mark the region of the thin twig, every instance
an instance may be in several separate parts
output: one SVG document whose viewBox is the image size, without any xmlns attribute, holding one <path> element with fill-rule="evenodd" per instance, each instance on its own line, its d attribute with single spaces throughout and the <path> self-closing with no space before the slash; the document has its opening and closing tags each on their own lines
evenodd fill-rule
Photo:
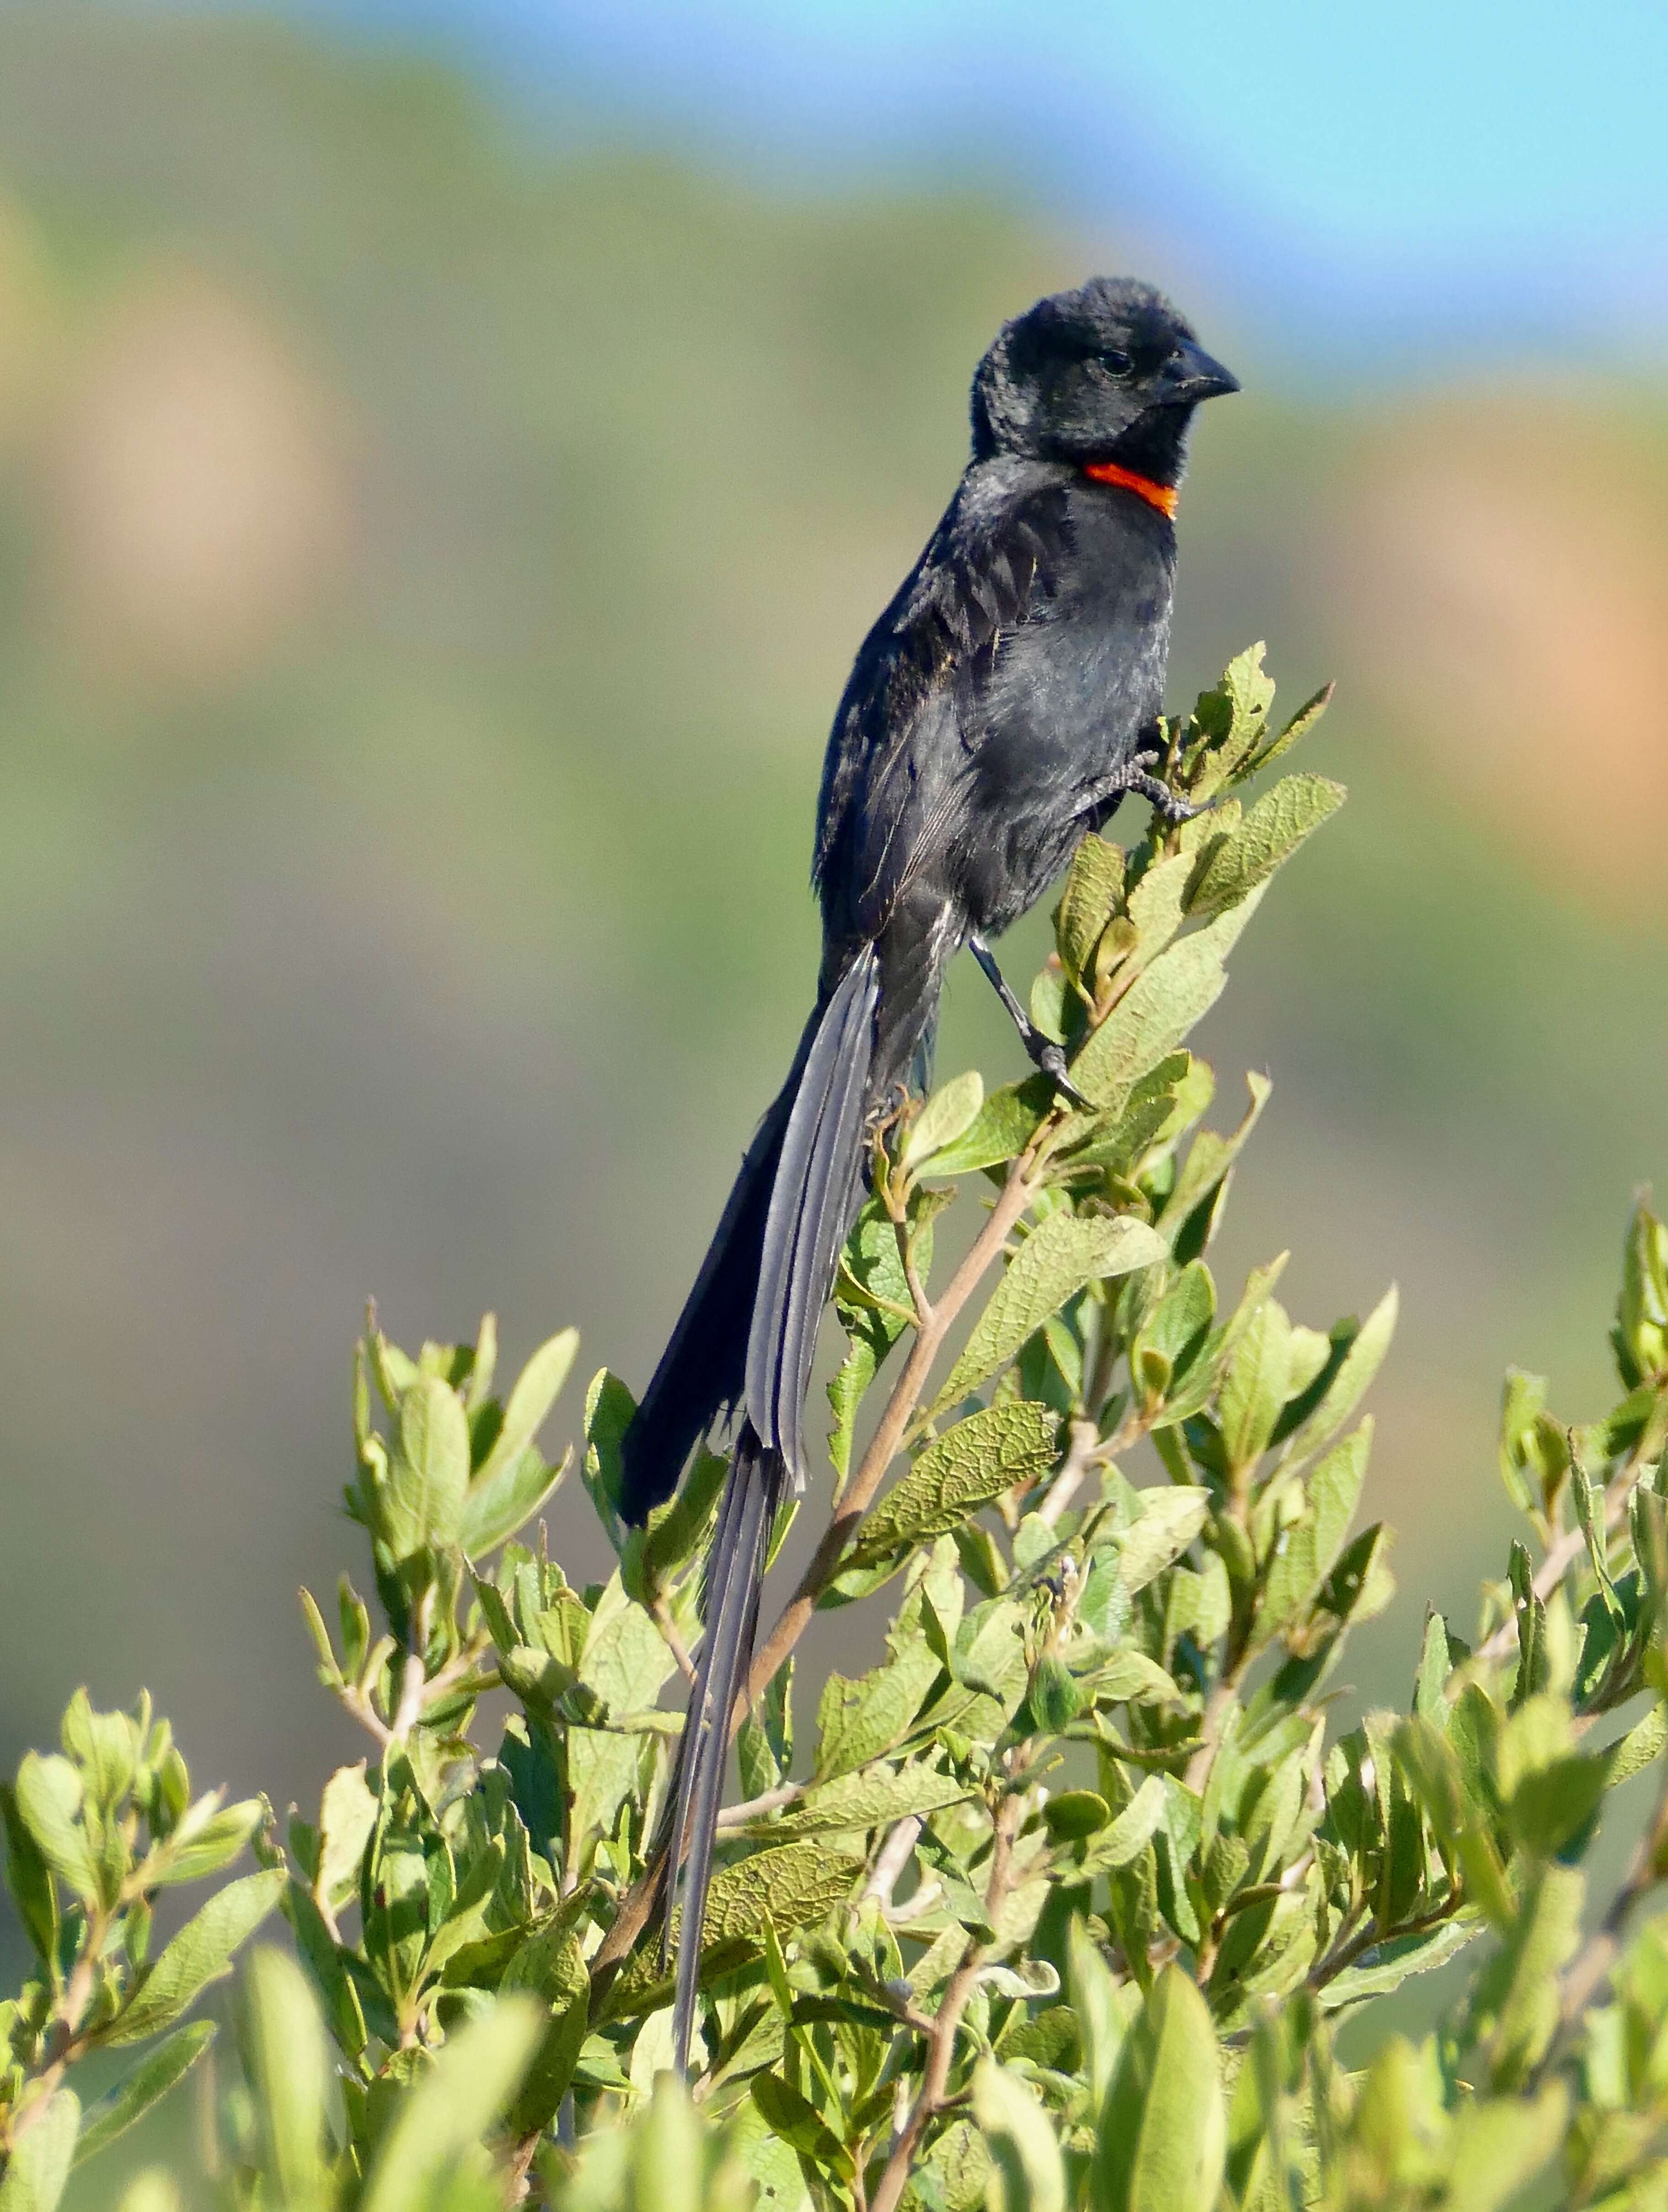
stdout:
<svg viewBox="0 0 1668 2212">
<path fill-rule="evenodd" d="M 894 1826 L 880 1850 L 861 1895 L 877 1900 L 884 1908 L 890 1905 L 894 1887 L 910 1861 L 924 1826 L 922 1817 L 913 1815 L 901 1820 Z"/>
<path fill-rule="evenodd" d="M 402 1744 L 421 1717 L 425 1700 L 424 1694 L 427 1685 L 423 1655 L 428 1640 L 432 1613 L 434 1592 L 432 1584 L 423 1592 L 411 1627 L 411 1641 L 403 1673 L 400 1696 L 391 1725 L 391 1740 Z"/>
<path fill-rule="evenodd" d="M 895 2212 L 910 2177 L 926 2129 L 941 2107 L 953 2058 L 956 2034 L 989 1948 L 970 1934 L 960 1961 L 951 1978 L 933 2021 L 920 2093 L 896 2138 L 871 2203 L 871 2212 Z M 995 1925 L 1011 1880 L 1014 1843 L 1026 1811 L 1027 1793 L 1014 1785 L 998 1809 L 995 1821 L 990 1873 L 985 1896 L 985 1916 Z"/>
<path fill-rule="evenodd" d="M 697 1681 L 697 1668 L 678 1629 L 663 1592 L 657 1592 L 650 1607 L 651 1615 L 679 1670 L 692 1687 Z"/>
<path fill-rule="evenodd" d="M 70 2065 L 82 2055 L 81 2024 L 92 1997 L 110 1921 L 110 1915 L 96 1908 L 90 1913 L 80 1953 L 54 2012 L 46 2043 L 46 2066 L 24 2087 L 26 2100 L 13 2111 L 7 2137 L 13 2145 L 40 2119 Z"/>
<path fill-rule="evenodd" d="M 368 1696 L 360 1686 L 348 1683 L 344 1679 L 336 1688 L 336 1697 L 344 1708 L 383 1748 L 393 1741 L 393 1732 L 376 1712 Z"/>
<path fill-rule="evenodd" d="M 893 1225 L 899 1259 L 911 1300 L 916 1328 L 928 1328 L 934 1319 L 934 1310 L 919 1273 L 913 1251 L 906 1207 L 899 1206 L 888 1182 L 885 1189 L 885 1203 Z"/>
<path fill-rule="evenodd" d="M 1067 1456 L 1037 1511 L 1037 1517 L 1050 1528 L 1056 1527 L 1080 1486 L 1094 1468 L 1100 1455 L 1101 1443 L 1096 1421 L 1087 1417 L 1073 1419 L 1069 1430 L 1069 1445 Z"/>
<path fill-rule="evenodd" d="M 734 1830 L 794 1803 L 806 1794 L 808 1784 L 786 1784 L 748 1801 L 723 1808 L 718 1814 L 716 1826 L 720 1831 Z"/>
</svg>

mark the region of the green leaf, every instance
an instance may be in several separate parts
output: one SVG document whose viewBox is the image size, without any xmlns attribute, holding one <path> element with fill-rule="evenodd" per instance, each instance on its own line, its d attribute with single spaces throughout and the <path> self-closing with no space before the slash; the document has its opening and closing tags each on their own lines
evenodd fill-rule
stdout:
<svg viewBox="0 0 1668 2212">
<path fill-rule="evenodd" d="M 1242 1471 L 1252 1465 L 1268 1446 L 1288 1392 L 1292 1328 L 1286 1310 L 1271 1297 L 1259 1304 L 1227 1361 L 1219 1390 L 1217 1416 L 1229 1470 Z"/>
<path fill-rule="evenodd" d="M 1099 2117 L 1117 2071 L 1128 2024 L 1125 1996 L 1080 1915 L 1074 1915 L 1068 1936 L 1068 1990 L 1088 2080 L 1092 2113 Z M 1158 1789 L 1160 1818 L 1162 1812 L 1162 1784 Z"/>
<path fill-rule="evenodd" d="M 617 1716 L 650 1708 L 676 1665 L 650 1615 L 627 1596 L 617 1571 L 594 1605 L 590 1629 L 577 1669 L 579 1681 L 595 1693 L 611 1715 Z"/>
<path fill-rule="evenodd" d="M 1130 2027 L 1098 2129 L 1092 2184 L 1098 2212 L 1213 2212 L 1226 2159 L 1226 2122 L 1215 2030 L 1203 1998 L 1190 1978 L 1172 1964 L 1156 1976 L 1141 2013 Z"/>
<path fill-rule="evenodd" d="M 1037 1328 L 1093 1280 L 1128 1274 L 1165 1256 L 1165 1243 L 1147 1224 L 1129 1216 L 1077 1215 L 1062 1211 L 1049 1215 L 1030 1235 L 1008 1266 L 933 1406 L 934 1414 L 953 1406 L 1007 1362 Z"/>
<path fill-rule="evenodd" d="M 881 1767 L 841 1775 L 813 1787 L 782 1813 L 755 1825 L 751 1832 L 781 1838 L 869 1830 L 904 1818 L 934 1812 L 974 1796 L 973 1787 L 934 1767 L 918 1763 L 900 1768 Z"/>
<path fill-rule="evenodd" d="M 753 2076 L 750 2090 L 754 2105 L 771 2131 L 817 2168 L 848 2180 L 855 2171 L 854 2159 L 812 2103 L 778 2075 L 764 2071 Z"/>
<path fill-rule="evenodd" d="M 1379 1370 L 1393 1337 L 1398 1316 L 1399 1301 L 1397 1288 L 1393 1284 L 1349 1339 L 1347 1351 L 1319 1400 L 1289 1437 L 1288 1457 L 1300 1464 L 1325 1447 L 1350 1419 Z"/>
<path fill-rule="evenodd" d="M 1257 757 L 1255 765 L 1259 770 L 1269 765 L 1307 734 L 1325 712 L 1334 694 L 1336 684 L 1329 682 L 1300 708 L 1279 733 L 1263 748 Z"/>
<path fill-rule="evenodd" d="M 1133 1493 L 1140 1504 L 1140 1516 L 1123 1534 L 1117 1555 L 1119 1579 L 1131 1595 L 1147 1587 L 1163 1570 L 1179 1558 L 1202 1530 L 1210 1505 L 1210 1492 L 1202 1486 L 1178 1485 L 1161 1489 L 1148 1489 Z"/>
<path fill-rule="evenodd" d="M 993 2164 L 989 2200 L 993 2212 L 1066 2212 L 1067 2192 L 1065 2172 L 1053 2124 L 1030 2089 L 1016 2076 L 987 2057 L 975 2069 L 972 2085 L 973 2113 Z"/>
<path fill-rule="evenodd" d="M 1209 1270 L 1202 1260 L 1194 1260 L 1175 1275 L 1139 1327 L 1130 1349 L 1130 1366 L 1147 1402 L 1165 1398 L 1178 1371 L 1187 1371 L 1206 1344 L 1215 1312 L 1215 1288 Z"/>
<path fill-rule="evenodd" d="M 871 1327 L 875 1316 L 865 1314 L 851 1327 L 847 1355 L 826 1386 L 826 1395 L 836 1422 L 827 1438 L 836 1479 L 835 1498 L 838 1498 L 849 1474 L 857 1415 L 863 1399 L 878 1370 L 880 1357 Z"/>
<path fill-rule="evenodd" d="M 0 1818 L 5 1830 L 7 1885 L 32 1946 L 42 1962 L 52 1961 L 56 1956 L 59 1924 L 57 1894 L 46 1858 L 23 1816 L 12 1785 L 0 1783 Z"/>
<path fill-rule="evenodd" d="M 757 1705 L 747 1712 L 738 1732 L 737 1752 L 743 1796 L 750 1798 L 776 1789 L 786 1780 L 791 1764 L 794 1735 L 792 1705 L 794 1661 L 791 1655 L 768 1683 Z"/>
<path fill-rule="evenodd" d="M 587 1389 L 585 1413 L 586 1449 L 581 1475 L 612 1541 L 618 1543 L 618 1508 L 623 1477 L 620 1458 L 621 1440 L 635 1411 L 635 1399 L 623 1381 L 606 1368 L 600 1370 Z"/>
<path fill-rule="evenodd" d="M 1055 1100 L 1054 1088 L 1047 1077 L 1032 1076 L 1019 1083 L 1000 1088 L 986 1097 L 978 1113 L 963 1133 L 940 1151 L 932 1163 L 931 1172 L 935 1177 L 947 1177 L 995 1167 L 1024 1152 Z"/>
<path fill-rule="evenodd" d="M 295 1935 L 298 1951 L 326 2004 L 331 2031 L 350 2059 L 357 2060 L 367 2047 L 368 2030 L 358 1990 L 346 1966 L 346 1956 L 332 1936 L 313 1897 L 299 1881 L 292 1878 L 283 1896 L 283 1909 Z"/>
<path fill-rule="evenodd" d="M 1132 1801 L 1091 1847 L 1081 1870 L 1084 1874 L 1102 1872 L 1130 1865 L 1141 1854 L 1166 1820 L 1167 1796 L 1162 1776 L 1148 1776 Z"/>
<path fill-rule="evenodd" d="M 1122 903 L 1125 874 L 1124 854 L 1119 846 L 1093 833 L 1086 836 L 1077 846 L 1055 918 L 1056 945 L 1062 963 L 1071 976 L 1082 979 L 1109 920 Z"/>
<path fill-rule="evenodd" d="M 24 1753 L 13 1791 L 18 1815 L 44 1861 L 85 1904 L 97 1904 L 100 1896 L 100 1875 L 81 1815 L 83 1792 L 81 1778 L 70 1760 L 59 1754 L 40 1754 L 33 1751 Z"/>
<path fill-rule="evenodd" d="M 1259 888 L 1234 908 L 1176 941 L 1151 964 L 1087 1042 L 1070 1066 L 1072 1083 L 1094 1103 L 1108 1106 L 1124 1097 L 1135 1082 L 1167 1057 L 1214 1003 L 1227 983 L 1224 963 L 1261 899 Z"/>
<path fill-rule="evenodd" d="M 1275 684 L 1264 668 L 1266 644 L 1259 640 L 1234 657 L 1225 670 L 1220 687 L 1232 707 L 1231 735 L 1235 740 L 1255 739 L 1267 719 L 1275 695 Z"/>
<path fill-rule="evenodd" d="M 240 2046 L 250 2088 L 259 2147 L 259 2166 L 276 2203 L 309 2207 L 325 2202 L 327 2193 L 326 2124 L 332 2089 L 332 2069 L 318 2005 L 301 1969 L 285 1954 L 266 1945 L 254 1949 L 241 1975 L 239 2011 Z"/>
<path fill-rule="evenodd" d="M 173 1887 L 220 1872 L 236 1857 L 262 1826 L 268 1814 L 265 1802 L 254 1798 L 222 1808 L 212 1796 L 199 1800 L 183 1818 L 172 1835 L 149 1855 L 143 1871 L 147 1886 Z"/>
<path fill-rule="evenodd" d="M 855 1681 L 833 1672 L 825 1680 L 818 1708 L 819 1744 L 815 1771 L 819 1782 L 867 1766 L 899 1741 L 910 1727 L 927 1693 L 940 1674 L 941 1661 L 922 1639 L 885 1664 Z"/>
<path fill-rule="evenodd" d="M 1523 1850 L 1541 1856 L 1550 1856 L 1562 1850 L 1584 1828 L 1604 1795 L 1608 1778 L 1604 1758 L 1570 1753 L 1524 1775 L 1512 1792 L 1507 1808 L 1507 1826 Z"/>
<path fill-rule="evenodd" d="M 15 2137 L 0 2186 L 0 2212 L 56 2212 L 71 2168 L 80 2122 L 80 2102 L 72 2090 L 58 2089 L 25 2132 Z"/>
<path fill-rule="evenodd" d="M 1441 1967 L 1478 1935 L 1484 1925 L 1479 1916 L 1466 1914 L 1446 1922 L 1429 1932 L 1393 1938 L 1373 1947 L 1357 1963 L 1337 1974 L 1318 1991 L 1318 2002 L 1324 2010 L 1334 2010 L 1394 1990 L 1406 1979 Z"/>
<path fill-rule="evenodd" d="M 430 2191 L 506 2112 L 544 2033 L 543 2008 L 530 1997 L 509 1996 L 449 2038 L 428 2072 L 419 2076 L 403 2099 L 374 2160 L 361 2203 L 361 2212 L 410 2212 L 429 2203 Z"/>
<path fill-rule="evenodd" d="M 90 1799 L 100 1812 L 109 1814 L 116 1808 L 132 1784 L 137 1756 L 135 1723 L 125 1713 L 94 1711 L 85 1687 L 76 1689 L 62 1718 L 61 1735 L 64 1749 L 82 1770 Z"/>
<path fill-rule="evenodd" d="M 289 1879 L 283 1869 L 270 1869 L 242 1878 L 216 1893 L 178 1933 L 144 1977 L 129 2003 L 97 2039 L 104 2046 L 120 2046 L 138 2041 L 172 2025 L 209 1984 L 228 1970 L 234 1954 L 278 1901 Z"/>
<path fill-rule="evenodd" d="M 1595 1512 L 1594 1489 L 1579 1457 L 1573 1457 L 1568 1471 L 1571 1499 L 1603 1603 L 1613 1623 L 1622 1625 L 1622 1609 L 1608 1566 L 1604 1507 L 1601 1497 Z"/>
<path fill-rule="evenodd" d="M 570 1373 L 580 1340 L 578 1330 L 569 1327 L 551 1337 L 530 1357 L 510 1393 L 500 1431 L 474 1478 L 475 1486 L 484 1486 L 515 1466 L 533 1441 Z"/>
<path fill-rule="evenodd" d="M 1273 1088 L 1268 1078 L 1254 1072 L 1247 1072 L 1245 1080 L 1250 1103 L 1237 1128 L 1226 1136 L 1209 1129 L 1200 1129 L 1190 1145 L 1174 1185 L 1163 1206 L 1160 1224 L 1168 1242 L 1181 1246 L 1190 1224 L 1209 1213 L 1204 1201 L 1222 1185 L 1259 1121 Z"/>
<path fill-rule="evenodd" d="M 730 1938 L 745 1938 L 752 1947 L 758 1944 L 765 1918 L 783 1934 L 816 1923 L 846 1898 L 863 1869 L 864 1861 L 810 1842 L 798 1842 L 760 1851 L 717 1871 L 709 1890 L 702 1929 L 703 1950 Z"/>
<path fill-rule="evenodd" d="M 477 1478 L 466 1498 L 457 1541 L 470 1559 L 478 1559 L 514 1534 L 554 1492 L 566 1475 L 574 1460 L 571 1447 L 554 1466 L 546 1463 L 537 1448 L 530 1445 L 517 1460 L 491 1475 Z"/>
<path fill-rule="evenodd" d="M 1627 1734 L 1602 1753 L 1606 1767 L 1606 1788 L 1614 1789 L 1643 1771 L 1668 1747 L 1668 1709 L 1658 1703 Z"/>
<path fill-rule="evenodd" d="M 1312 1602 L 1342 1551 L 1364 1483 L 1373 1435 L 1373 1422 L 1367 1419 L 1352 1435 L 1320 1462 L 1307 1480 L 1309 1511 L 1301 1521 L 1281 1532 L 1275 1554 L 1268 1569 L 1257 1622 L 1257 1640 L 1259 1644 L 1281 1630 Z"/>
<path fill-rule="evenodd" d="M 703 2212 L 708 2200 L 704 2188 L 704 2132 L 683 2082 L 665 2071 L 654 2079 L 648 2108 L 636 2124 L 634 2203 L 648 2212 Z"/>
<path fill-rule="evenodd" d="M 404 1560 L 423 1549 L 442 1549 L 459 1540 L 469 1486 L 470 1447 L 467 1418 L 454 1391 L 433 1376 L 422 1376 L 405 1391 L 399 1403 L 399 1449 L 391 1455 L 384 1497 L 384 1534 L 395 1559 Z"/>
<path fill-rule="evenodd" d="M 1056 1418 L 1049 1409 L 1028 1400 L 1004 1402 L 974 1413 L 930 1443 L 861 1524 L 849 1559 L 853 1565 L 886 1557 L 901 1546 L 922 1543 L 953 1530 L 983 1506 L 1017 1486 L 1034 1483 L 1050 1470 L 1056 1454 Z"/>
<path fill-rule="evenodd" d="M 326 1784 L 321 1798 L 319 1827 L 319 1863 L 315 1890 L 332 1906 L 357 1893 L 365 1848 L 376 1821 L 379 1801 L 368 1783 L 365 1761 L 337 1770 Z"/>
<path fill-rule="evenodd" d="M 1318 775 L 1296 775 L 1281 779 L 1252 805 L 1238 830 L 1209 848 L 1191 888 L 1188 908 L 1193 915 L 1208 915 L 1232 908 L 1273 874 L 1307 837 L 1343 803 L 1344 787 Z"/>
<path fill-rule="evenodd" d="M 72 2163 L 76 2167 L 125 2133 L 182 2078 L 216 2034 L 216 2023 L 205 2021 L 192 2023 L 164 2039 L 137 2067 L 87 2112 L 76 2142 Z"/>
<path fill-rule="evenodd" d="M 644 1547 L 644 1564 L 652 1579 L 661 1582 L 694 1554 L 703 1540 L 728 1471 L 728 1459 L 714 1452 L 699 1450 L 672 1502 L 657 1519 L 652 1516 Z"/>
<path fill-rule="evenodd" d="M 1473 1988 L 1470 2008 L 1475 2028 L 1487 2034 L 1489 2084 L 1497 2089 L 1513 2091 L 1522 2087 L 1547 2050 L 1558 2025 L 1561 1971 L 1578 1948 L 1585 1884 L 1579 1869 L 1555 1864 L 1542 1868 L 1530 1882 L 1501 1948 L 1486 1962 Z"/>
<path fill-rule="evenodd" d="M 540 2042 L 506 2116 L 511 2132 L 520 2137 L 549 2125 L 570 2085 L 586 2037 L 589 1978 L 571 1913 L 557 1913 L 548 1924 L 528 1936 L 508 1961 L 501 1986 L 507 1992 L 523 1990 L 539 2000 L 545 2009 L 545 2026 Z"/>
<path fill-rule="evenodd" d="M 983 1081 L 977 1071 L 968 1071 L 937 1089 L 927 1101 L 910 1127 L 899 1163 L 904 1172 L 932 1171 L 933 1157 L 961 1139 L 976 1122 L 983 1104 Z"/>
<path fill-rule="evenodd" d="M 159 2167 L 147 2167 L 137 2175 L 121 2197 L 119 2212 L 183 2212 L 182 2200 L 173 2178 Z"/>
<path fill-rule="evenodd" d="M 1455 2114 L 1443 2202 L 1446 2212 L 1504 2212 L 1504 2208 L 1524 2201 L 1523 2191 L 1558 2157 L 1568 2124 L 1568 2093 L 1562 2081 L 1548 2084 L 1537 2096 L 1481 2100 L 1460 2105 Z"/>
<path fill-rule="evenodd" d="M 750 2096 L 727 2119 L 728 2138 L 746 2173 L 758 2188 L 758 2212 L 811 2212 L 812 2203 L 795 2150 L 770 2124 Z M 587 2198 L 582 2205 L 575 2204 L 573 2212 L 602 2212 Z"/>
</svg>

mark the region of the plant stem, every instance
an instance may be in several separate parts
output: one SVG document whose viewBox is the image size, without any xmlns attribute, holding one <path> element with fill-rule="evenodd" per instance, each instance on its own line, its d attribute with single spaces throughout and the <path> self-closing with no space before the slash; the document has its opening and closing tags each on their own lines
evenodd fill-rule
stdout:
<svg viewBox="0 0 1668 2212">
<path fill-rule="evenodd" d="M 891 1904 L 893 1889 L 909 1862 L 922 1831 L 923 1822 L 920 1816 L 910 1816 L 899 1820 L 890 1832 L 880 1851 L 863 1891 L 863 1898 L 877 1899 L 884 1908 Z"/>
<path fill-rule="evenodd" d="M 1532 1582 L 1533 1595 L 1543 1601 L 1556 1589 L 1572 1564 L 1586 1549 L 1586 1540 L 1579 1526 L 1562 1533 L 1551 1546 Z M 1625 1510 L 1628 1497 L 1641 1470 L 1636 1454 L 1630 1456 L 1608 1486 L 1604 1495 L 1604 1525 L 1607 1534 Z M 1519 1644 L 1519 1628 L 1514 1613 L 1480 1646 L 1474 1656 L 1476 1662 L 1498 1662 L 1510 1657 Z"/>
<path fill-rule="evenodd" d="M 837 1574 L 841 1559 L 904 1439 L 947 1334 L 1041 1187 L 1036 1174 L 1050 1127 L 1049 1124 L 1016 1162 L 983 1227 L 916 1337 L 910 1354 L 864 1456 L 799 1584 L 754 1660 L 745 1695 L 731 1723 L 760 1694 L 801 1638 L 819 1598 Z"/>
<path fill-rule="evenodd" d="M 989 1948 L 970 1934 L 961 1960 L 949 1981 L 932 2026 L 920 2094 L 897 2138 L 870 2203 L 870 2212 L 895 2212 L 911 2174 L 925 2130 L 942 2105 L 953 2061 L 957 2032 Z M 1025 1816 L 1027 1793 L 1014 1785 L 998 1808 L 995 1822 L 990 1874 L 985 1897 L 986 1917 L 995 1924 L 1011 1880 L 1014 1842 Z"/>
</svg>

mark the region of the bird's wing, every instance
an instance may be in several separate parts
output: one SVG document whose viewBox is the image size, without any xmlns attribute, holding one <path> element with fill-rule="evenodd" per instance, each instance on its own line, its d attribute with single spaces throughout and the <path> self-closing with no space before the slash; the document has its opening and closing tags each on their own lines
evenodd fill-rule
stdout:
<svg viewBox="0 0 1668 2212">
<path fill-rule="evenodd" d="M 852 909 L 843 922 L 866 935 L 874 933 L 933 847 L 934 826 L 950 802 L 958 757 L 978 726 L 978 699 L 995 670 L 1004 635 L 1047 616 L 1072 549 L 1068 488 L 1056 472 L 1020 482 L 990 481 L 991 471 L 971 471 L 914 569 L 861 649 L 837 713 L 824 773 L 813 876 L 825 896 Z"/>
</svg>

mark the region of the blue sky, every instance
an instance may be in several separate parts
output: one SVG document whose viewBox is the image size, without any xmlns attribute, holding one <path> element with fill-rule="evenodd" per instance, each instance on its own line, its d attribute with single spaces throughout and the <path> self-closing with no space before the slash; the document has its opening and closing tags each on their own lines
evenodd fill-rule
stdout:
<svg viewBox="0 0 1668 2212">
<path fill-rule="evenodd" d="M 798 185 L 947 173 L 1016 185 L 1084 228 L 1172 252 L 1257 320 L 1288 335 L 1297 317 L 1324 352 L 1385 356 L 1403 373 L 1434 347 L 1437 373 L 1495 343 L 1586 360 L 1668 350 L 1668 5 L 1652 0 L 1402 0 L 1395 9 L 1281 0 L 268 0 L 393 40 L 453 45 L 528 99 L 575 107 L 601 126 L 676 138 Z"/>
</svg>

